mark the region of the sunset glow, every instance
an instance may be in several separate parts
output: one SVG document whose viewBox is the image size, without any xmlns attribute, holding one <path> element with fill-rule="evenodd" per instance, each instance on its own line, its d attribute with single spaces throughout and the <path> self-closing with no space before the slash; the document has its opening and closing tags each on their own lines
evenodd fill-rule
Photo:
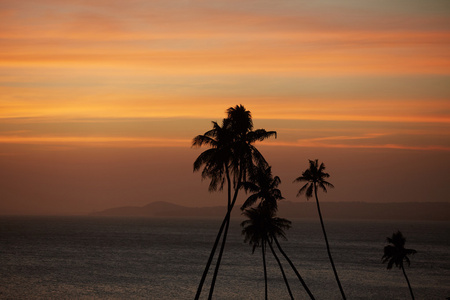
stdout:
<svg viewBox="0 0 450 300">
<path fill-rule="evenodd" d="M 97 187 L 80 191 L 65 202 L 61 193 L 39 190 L 45 212 L 84 212 L 110 206 L 148 203 L 155 194 L 164 197 L 164 193 L 154 191 L 170 185 L 169 171 L 182 172 L 191 193 L 185 198 L 187 188 L 169 189 L 167 200 L 190 206 L 218 205 L 223 203 L 209 201 L 205 188 L 198 174 L 192 174 L 191 165 L 200 150 L 190 149 L 192 137 L 210 129 L 211 121 L 220 121 L 228 107 L 241 103 L 252 112 L 255 127 L 278 131 L 278 138 L 260 144 L 270 157 L 282 157 L 286 159 L 273 166 L 282 179 L 286 176 L 286 199 L 294 189 L 288 186 L 296 169 L 287 170 L 291 159 L 299 169 L 311 155 L 330 162 L 330 171 L 341 184 L 341 193 L 329 201 L 385 201 L 359 195 L 344 199 L 344 192 L 350 190 L 352 183 L 338 176 L 352 167 L 339 165 L 341 150 L 357 151 L 358 162 L 375 169 L 380 161 L 389 161 L 399 169 L 405 168 L 405 181 L 398 179 L 397 185 L 417 186 L 421 180 L 406 170 L 417 162 L 417 172 L 439 172 L 440 182 L 447 182 L 447 187 L 436 187 L 437 183 L 425 182 L 433 192 L 429 200 L 412 189 L 407 195 L 389 198 L 401 201 L 449 201 L 450 163 L 450 7 L 449 1 L 361 1 L 285 1 L 281 3 L 226 1 L 58 1 L 54 0 L 10 1 L 0 3 L 0 166 L 2 177 L 9 179 L 0 184 L 5 196 L 0 205 L 2 213 L 21 213 L 16 203 L 33 196 L 34 178 L 48 176 L 48 190 L 62 178 L 67 189 L 76 185 L 76 178 L 96 167 L 94 163 L 72 173 L 76 161 L 101 161 L 106 156 L 131 175 L 136 170 L 122 165 L 131 156 L 149 163 L 144 186 L 126 185 L 131 195 L 109 201 L 107 196 L 100 197 Z M 122 175 L 105 178 L 113 185 L 121 185 Z M 435 166 L 421 169 L 428 156 Z M 19 190 L 18 183 L 30 188 L 29 194 Z M 382 176 L 372 177 L 367 170 L 366 184 Z M 162 165 L 152 169 L 150 161 L 157 161 Z M 288 157 L 292 150 L 299 151 L 297 157 Z M 112 174 L 121 170 L 110 165 Z M 55 152 L 61 161 L 52 161 Z M 105 152 L 105 156 L 97 153 L 95 148 Z M 80 205 L 72 204 L 81 197 Z M 399 160 L 399 151 L 405 155 Z"/>
</svg>

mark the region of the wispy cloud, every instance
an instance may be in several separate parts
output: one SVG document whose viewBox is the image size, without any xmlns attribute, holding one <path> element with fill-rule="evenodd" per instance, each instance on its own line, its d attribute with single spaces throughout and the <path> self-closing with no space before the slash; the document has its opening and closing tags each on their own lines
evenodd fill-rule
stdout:
<svg viewBox="0 0 450 300">
<path fill-rule="evenodd" d="M 389 149 L 406 150 L 429 151 L 450 151 L 450 147 L 437 145 L 417 146 L 406 145 L 400 144 L 348 144 L 332 143 L 310 142 L 269 142 L 265 145 L 269 146 L 288 147 L 294 147 L 317 148 L 325 148 L 348 149 Z"/>
<path fill-rule="evenodd" d="M 85 146 L 108 147 L 134 148 L 147 147 L 190 147 L 191 140 L 185 139 L 156 138 L 130 137 L 121 137 L 89 136 L 19 136 L 5 135 L 0 137 L 0 144 L 51 144 L 70 145 Z"/>
<path fill-rule="evenodd" d="M 265 144 L 269 146 L 294 147 L 321 148 L 336 148 L 359 149 L 391 149 L 406 150 L 429 151 L 450 151 L 450 146 L 444 145 L 423 145 L 418 141 L 411 143 L 386 143 L 386 141 L 382 138 L 392 136 L 392 134 L 382 133 L 375 133 L 371 134 L 350 136 L 331 136 L 312 138 L 306 138 L 291 142 L 287 141 L 269 141 Z"/>
</svg>

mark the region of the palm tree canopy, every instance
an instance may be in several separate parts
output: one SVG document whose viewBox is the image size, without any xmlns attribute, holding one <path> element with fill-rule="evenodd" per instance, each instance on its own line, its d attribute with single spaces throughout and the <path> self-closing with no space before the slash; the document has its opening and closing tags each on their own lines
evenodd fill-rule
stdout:
<svg viewBox="0 0 450 300">
<path fill-rule="evenodd" d="M 262 155 L 253 144 L 257 141 L 261 141 L 268 138 L 276 135 L 276 131 L 267 131 L 263 129 L 258 129 L 253 132 L 253 124 L 250 111 L 247 111 L 241 104 L 234 107 L 230 107 L 227 111 L 227 118 L 223 119 L 221 127 L 217 122 L 212 122 L 213 128 L 202 135 L 196 136 L 192 142 L 192 147 L 198 147 L 207 146 L 211 148 L 205 151 L 198 157 L 194 163 L 194 171 L 198 171 L 203 165 L 202 178 L 211 178 L 209 190 L 211 191 L 223 189 L 225 172 L 228 167 L 233 176 L 235 188 L 238 181 L 245 181 L 254 170 L 260 167 L 267 167 L 268 164 Z"/>
<path fill-rule="evenodd" d="M 244 236 L 244 242 L 247 242 L 253 246 L 253 253 L 255 248 L 266 242 L 270 242 L 273 237 L 279 237 L 286 239 L 285 231 L 291 227 L 291 222 L 287 219 L 275 217 L 275 212 L 271 209 L 263 205 L 255 208 L 246 209 L 243 213 L 248 219 L 243 221 L 241 225 L 243 228 L 242 233 Z"/>
<path fill-rule="evenodd" d="M 306 182 L 304 186 L 302 186 L 298 192 L 297 196 L 298 196 L 304 193 L 308 199 L 312 197 L 314 190 L 314 188 L 319 187 L 325 192 L 327 192 L 327 187 L 334 188 L 333 184 L 325 180 L 331 176 L 325 172 L 325 167 L 324 163 L 318 163 L 318 159 L 314 160 L 309 160 L 309 168 L 304 171 L 301 176 L 295 179 L 294 182 Z"/>
<path fill-rule="evenodd" d="M 277 187 L 282 182 L 278 176 L 273 177 L 270 165 L 265 168 L 260 168 L 254 173 L 250 177 L 250 182 L 243 182 L 243 188 L 253 194 L 248 197 L 240 209 L 243 210 L 251 206 L 259 199 L 261 200 L 259 205 L 266 204 L 276 211 L 277 209 L 277 201 L 283 199 L 281 192 Z"/>
<path fill-rule="evenodd" d="M 410 261 L 407 255 L 412 255 L 418 252 L 413 249 L 408 249 L 404 248 L 406 240 L 400 231 L 398 231 L 391 236 L 393 237 L 387 237 L 387 241 L 390 245 L 384 246 L 384 254 L 382 258 L 382 263 L 388 262 L 387 269 L 391 269 L 394 264 L 399 268 L 403 268 L 403 261 L 406 261 L 410 266 Z"/>
</svg>

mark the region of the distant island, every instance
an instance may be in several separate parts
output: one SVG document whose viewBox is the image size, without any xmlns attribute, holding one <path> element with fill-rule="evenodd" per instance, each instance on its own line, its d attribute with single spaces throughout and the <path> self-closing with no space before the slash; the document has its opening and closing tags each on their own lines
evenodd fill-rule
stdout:
<svg viewBox="0 0 450 300">
<path fill-rule="evenodd" d="M 423 220 L 450 221 L 450 203 L 442 202 L 429 202 L 378 203 L 356 202 L 324 202 L 320 204 L 324 218 L 331 219 L 392 220 Z M 202 207 L 188 207 L 162 201 L 156 201 L 141 207 L 135 206 L 129 206 L 112 208 L 97 212 L 91 213 L 92 216 L 111 216 L 134 217 L 223 217 L 226 211 L 226 206 Z M 317 218 L 317 211 L 315 201 L 302 202 L 280 201 L 278 215 L 282 217 L 291 219 L 300 218 L 310 219 L 311 218 Z M 237 205 L 233 210 L 233 216 L 240 216 L 240 210 Z"/>
</svg>

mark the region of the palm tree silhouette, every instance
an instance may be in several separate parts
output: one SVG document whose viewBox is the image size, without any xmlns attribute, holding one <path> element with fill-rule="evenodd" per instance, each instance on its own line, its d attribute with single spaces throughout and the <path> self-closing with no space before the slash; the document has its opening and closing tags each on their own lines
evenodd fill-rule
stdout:
<svg viewBox="0 0 450 300">
<path fill-rule="evenodd" d="M 411 255 L 417 253 L 417 251 L 413 249 L 406 249 L 404 248 L 406 240 L 400 231 L 395 232 L 397 233 L 393 233 L 392 237 L 387 237 L 387 242 L 392 245 L 384 246 L 384 254 L 382 258 L 382 263 L 388 262 L 387 269 L 391 269 L 394 265 L 401 269 L 405 278 L 407 282 L 412 299 L 414 300 L 413 292 L 409 281 L 405 271 L 403 262 L 406 261 L 410 266 L 410 261 L 407 255 Z"/>
<path fill-rule="evenodd" d="M 260 198 L 260 202 L 257 207 L 259 211 L 263 211 L 268 210 L 266 218 L 270 224 L 272 222 L 278 207 L 277 201 L 284 199 L 278 186 L 281 182 L 280 178 L 277 176 L 273 177 L 270 166 L 266 168 L 259 168 L 252 174 L 250 182 L 244 182 L 243 187 L 248 191 L 253 192 L 242 205 L 241 210 L 243 210 L 254 204 Z M 290 290 L 283 269 L 276 254 L 273 249 L 272 243 L 275 242 L 279 250 L 288 262 L 311 299 L 315 299 L 296 268 L 281 247 L 277 239 L 277 236 L 281 236 L 285 239 L 285 235 L 283 231 L 275 230 L 274 233 L 270 235 L 269 246 L 276 260 L 279 265 L 289 292 Z M 290 228 L 290 223 L 288 220 L 276 218 L 279 220 L 277 221 L 284 220 L 288 223 L 281 227 L 286 229 Z"/>
<path fill-rule="evenodd" d="M 318 198 L 317 193 L 317 189 L 320 188 L 325 192 L 327 192 L 327 187 L 335 187 L 330 183 L 324 180 L 330 176 L 328 173 L 324 172 L 326 166 L 322 163 L 319 165 L 317 158 L 316 160 L 309 160 L 309 168 L 302 172 L 302 176 L 295 179 L 294 182 L 306 182 L 299 191 L 297 195 L 298 196 L 305 193 L 307 199 L 311 198 L 314 192 L 321 225 L 324 237 L 326 244 L 328 256 L 337 282 L 343 299 L 346 299 L 346 297 L 340 282 L 332 257 L 324 224 L 321 212 Z"/>
<path fill-rule="evenodd" d="M 284 229 L 290 228 L 290 221 L 279 218 L 275 218 L 272 210 L 264 205 L 245 210 L 243 213 L 248 219 L 243 221 L 241 225 L 243 228 L 242 233 L 245 237 L 244 242 L 247 242 L 253 246 L 252 253 L 255 252 L 256 247 L 260 246 L 262 250 L 265 286 L 265 299 L 268 299 L 267 277 L 267 273 L 265 253 L 268 244 L 276 260 L 280 269 L 289 294 L 292 300 L 293 296 L 288 281 L 281 263 L 273 248 L 271 241 L 272 239 L 272 235 L 277 234 L 281 235 L 285 238 Z"/>
<path fill-rule="evenodd" d="M 198 171 L 203 165 L 202 177 L 211 179 L 209 191 L 222 190 L 226 180 L 227 184 L 227 211 L 218 233 L 196 293 L 195 299 L 199 299 L 201 291 L 221 237 L 223 232 L 223 237 L 209 293 L 209 299 L 211 299 L 213 294 L 215 283 L 226 241 L 228 231 L 231 212 L 236 200 L 243 181 L 247 181 L 250 174 L 254 173 L 255 169 L 267 166 L 267 162 L 259 151 L 253 146 L 254 142 L 263 140 L 272 136 L 276 136 L 276 132 L 260 129 L 253 131 L 253 124 L 250 112 L 245 109 L 241 104 L 234 107 L 230 107 L 227 111 L 227 118 L 223 120 L 221 127 L 217 122 L 213 122 L 213 128 L 202 135 L 199 135 L 194 138 L 192 143 L 193 147 L 209 146 L 209 149 L 200 154 L 194 163 L 194 171 Z M 232 198 L 232 188 L 235 192 Z"/>
</svg>

